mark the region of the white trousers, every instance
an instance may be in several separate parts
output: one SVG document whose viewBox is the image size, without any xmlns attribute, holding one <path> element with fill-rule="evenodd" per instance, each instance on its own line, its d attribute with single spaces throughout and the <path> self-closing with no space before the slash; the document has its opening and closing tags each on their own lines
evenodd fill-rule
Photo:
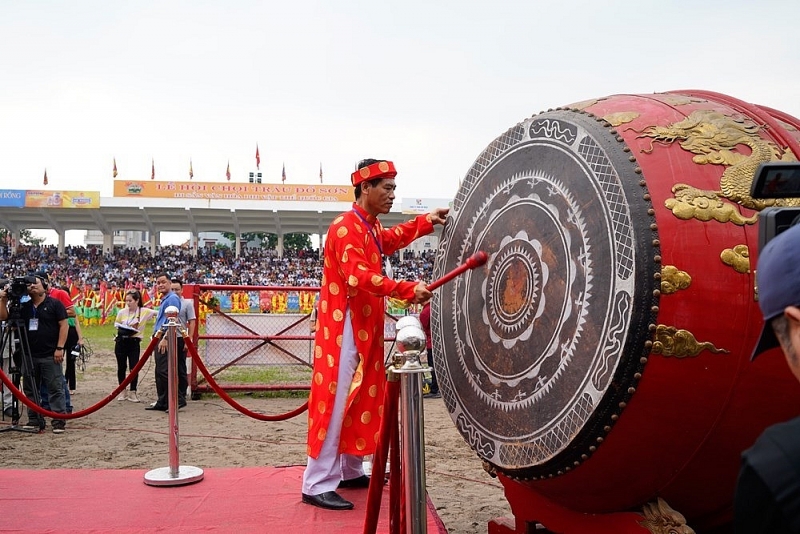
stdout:
<svg viewBox="0 0 800 534">
<path fill-rule="evenodd" d="M 337 381 L 337 389 L 332 414 L 325 439 L 318 458 L 308 457 L 302 484 L 302 494 L 315 495 L 336 490 L 340 481 L 352 479 L 364 475 L 362 456 L 339 453 L 340 436 L 345 413 L 345 404 L 359 359 L 353 336 L 353 330 L 348 306 L 345 312 L 344 328 Z"/>
</svg>

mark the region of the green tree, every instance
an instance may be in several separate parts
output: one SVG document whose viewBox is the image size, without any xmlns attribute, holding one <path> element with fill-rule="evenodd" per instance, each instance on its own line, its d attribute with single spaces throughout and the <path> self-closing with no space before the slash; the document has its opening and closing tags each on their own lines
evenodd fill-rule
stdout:
<svg viewBox="0 0 800 534">
<path fill-rule="evenodd" d="M 305 233 L 290 233 L 284 235 L 284 248 L 288 250 L 299 250 L 309 248 L 311 248 L 311 242 L 309 234 Z M 276 244 L 277 242 L 277 235 L 276 237 Z"/>
<path fill-rule="evenodd" d="M 284 235 L 284 249 L 289 250 L 299 250 L 311 247 L 311 242 L 310 235 L 306 233 L 289 233 Z M 254 233 L 243 233 L 241 237 L 243 243 L 256 239 L 260 239 L 261 244 L 261 248 L 264 248 L 273 250 L 277 248 L 278 238 L 277 234 L 269 233 L 258 232 Z M 227 239 L 231 241 L 235 241 L 235 234 L 230 232 L 223 232 L 222 235 Z"/>
<path fill-rule="evenodd" d="M 262 232 L 246 232 L 241 235 L 241 239 L 242 243 L 246 243 L 257 239 L 260 240 L 261 248 L 269 248 L 267 244 L 268 240 L 269 234 Z M 235 242 L 236 237 L 234 233 L 230 232 L 222 232 L 222 235 L 231 242 Z"/>
<path fill-rule="evenodd" d="M 46 239 L 42 237 L 36 236 L 28 229 L 22 229 L 19 233 L 20 235 L 19 244 L 38 246 L 42 245 Z M 0 228 L 0 243 L 5 244 L 8 236 L 10 233 L 6 228 Z"/>
</svg>

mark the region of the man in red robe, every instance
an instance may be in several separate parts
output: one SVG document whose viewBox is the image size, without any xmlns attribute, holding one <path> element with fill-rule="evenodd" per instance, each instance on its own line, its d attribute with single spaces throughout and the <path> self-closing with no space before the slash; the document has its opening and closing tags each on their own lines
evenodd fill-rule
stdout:
<svg viewBox="0 0 800 534">
<path fill-rule="evenodd" d="M 386 379 L 384 363 L 384 298 L 392 297 L 416 303 L 426 303 L 432 295 L 423 282 L 393 280 L 390 272 L 382 273 L 382 260 L 420 237 L 432 233 L 434 224 L 444 224 L 449 208 L 441 208 L 385 230 L 377 217 L 390 211 L 394 198 L 396 171 L 393 162 L 369 159 L 361 161 L 350 179 L 354 187 L 355 201 L 351 210 L 337 216 L 329 227 L 324 248 L 324 267 L 319 299 L 318 324 L 315 341 L 313 373 L 309 403 L 308 463 L 303 477 L 302 502 L 323 508 L 338 510 L 352 509 L 354 505 L 335 492 L 338 487 L 367 488 L 369 481 L 362 468 L 362 457 L 375 452 L 383 411 L 383 398 Z"/>
</svg>

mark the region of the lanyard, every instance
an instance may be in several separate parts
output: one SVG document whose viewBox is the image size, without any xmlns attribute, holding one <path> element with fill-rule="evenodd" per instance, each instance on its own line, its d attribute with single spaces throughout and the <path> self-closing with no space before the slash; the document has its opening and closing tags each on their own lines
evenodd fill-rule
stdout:
<svg viewBox="0 0 800 534">
<path fill-rule="evenodd" d="M 368 222 L 356 209 L 351 210 L 360 218 L 363 224 L 371 236 L 382 256 L 384 255 L 380 244 L 373 230 L 372 226 L 370 226 Z"/>
<path fill-rule="evenodd" d="M 355 209 L 351 210 L 359 217 L 375 243 L 383 258 L 384 254 L 380 243 L 376 235 L 373 230 L 373 227 L 369 225 L 368 221 L 356 210 Z M 385 260 L 385 273 L 388 278 L 393 279 L 393 270 L 388 256 Z"/>
<path fill-rule="evenodd" d="M 133 319 L 135 319 L 138 326 L 138 324 L 141 312 L 141 307 L 138 307 L 136 317 L 132 317 L 129 312 L 129 316 L 125 324 L 129 326 L 133 323 Z"/>
</svg>

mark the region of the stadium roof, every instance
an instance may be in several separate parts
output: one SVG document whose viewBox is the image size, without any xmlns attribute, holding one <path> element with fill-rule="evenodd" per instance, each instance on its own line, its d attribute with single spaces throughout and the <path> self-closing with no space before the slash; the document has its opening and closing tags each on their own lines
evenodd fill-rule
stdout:
<svg viewBox="0 0 800 534">
<path fill-rule="evenodd" d="M 67 230 L 98 230 L 109 235 L 116 231 L 183 232 L 190 232 L 195 235 L 204 232 L 232 232 L 236 234 L 255 232 L 264 232 L 280 235 L 292 233 L 324 234 L 333 218 L 338 214 L 351 208 L 351 204 L 346 202 L 238 201 L 196 199 L 183 199 L 178 201 L 170 199 L 146 198 L 135 199 L 111 197 L 100 197 L 100 208 L 90 209 L 64 208 L 0 207 L 0 225 L 14 232 L 24 229 L 51 229 L 61 234 Z M 390 226 L 410 219 L 413 215 L 401 213 L 399 201 L 391 213 L 380 216 L 384 226 Z"/>
</svg>

